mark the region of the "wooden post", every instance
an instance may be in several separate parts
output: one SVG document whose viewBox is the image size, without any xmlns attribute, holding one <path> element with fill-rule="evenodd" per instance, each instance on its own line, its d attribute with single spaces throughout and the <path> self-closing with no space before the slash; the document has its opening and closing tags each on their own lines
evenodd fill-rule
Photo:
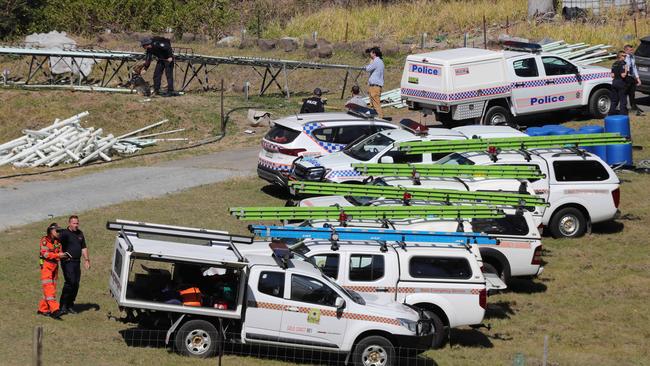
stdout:
<svg viewBox="0 0 650 366">
<path fill-rule="evenodd" d="M 487 31 L 486 18 L 484 14 L 483 16 L 483 32 L 484 44 L 484 48 L 487 49 Z"/>
<path fill-rule="evenodd" d="M 222 77 L 220 84 L 221 84 L 220 93 L 220 107 L 221 127 L 221 134 L 225 136 L 226 130 L 225 132 L 226 127 L 224 111 L 224 80 Z"/>
<path fill-rule="evenodd" d="M 257 36 L 258 40 L 261 39 L 261 22 L 260 11 L 258 8 L 257 13 L 257 32 Z"/>
<path fill-rule="evenodd" d="M 348 36 L 349 26 L 349 22 L 346 22 L 345 35 L 344 42 L 347 43 L 348 43 Z"/>
<path fill-rule="evenodd" d="M 284 63 L 282 68 L 285 84 L 285 91 L 287 100 L 291 99 L 290 98 L 290 94 L 288 80 L 288 75 L 286 67 L 286 63 L 285 65 Z"/>
<path fill-rule="evenodd" d="M 509 16 L 507 16 L 506 19 L 506 34 L 509 34 Z"/>
<path fill-rule="evenodd" d="M 33 330 L 33 349 L 32 362 L 33 366 L 42 366 L 43 362 L 42 361 L 42 350 L 43 334 L 43 330 L 42 326 L 36 326 Z"/>
<path fill-rule="evenodd" d="M 638 37 L 637 22 L 636 11 L 633 19 L 634 24 L 635 38 L 636 39 L 640 38 Z"/>
</svg>

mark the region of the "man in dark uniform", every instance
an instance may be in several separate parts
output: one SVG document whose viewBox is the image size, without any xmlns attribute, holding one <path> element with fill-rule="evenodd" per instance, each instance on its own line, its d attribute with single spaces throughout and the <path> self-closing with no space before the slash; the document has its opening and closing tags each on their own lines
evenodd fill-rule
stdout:
<svg viewBox="0 0 650 366">
<path fill-rule="evenodd" d="M 312 97 L 305 99 L 301 108 L 300 113 L 320 113 L 324 112 L 324 103 L 321 98 L 322 92 L 320 88 L 315 88 Z"/>
<path fill-rule="evenodd" d="M 146 71 L 149 67 L 154 55 L 157 59 L 157 62 L 153 77 L 154 93 L 166 96 L 170 96 L 175 95 L 174 91 L 173 72 L 174 67 L 173 50 L 169 39 L 161 37 L 147 37 L 141 40 L 141 45 L 146 51 L 146 56 L 143 71 Z M 167 93 L 162 94 L 160 93 L 161 81 L 163 71 L 164 71 L 167 79 Z"/>
<path fill-rule="evenodd" d="M 61 261 L 62 270 L 65 280 L 61 295 L 60 304 L 62 313 L 77 314 L 73 307 L 78 292 L 81 274 L 80 265 L 83 256 L 84 266 L 86 270 L 90 269 L 90 261 L 85 239 L 83 232 L 79 228 L 79 220 L 77 216 L 73 215 L 68 220 L 69 224 L 67 229 L 60 231 L 59 238 L 62 247 L 62 251 L 69 254 L 69 259 Z"/>
</svg>

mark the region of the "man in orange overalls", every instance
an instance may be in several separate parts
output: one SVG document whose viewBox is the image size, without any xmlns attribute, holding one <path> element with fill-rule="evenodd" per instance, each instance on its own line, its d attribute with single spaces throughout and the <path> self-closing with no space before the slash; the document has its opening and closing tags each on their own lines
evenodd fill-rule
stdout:
<svg viewBox="0 0 650 366">
<path fill-rule="evenodd" d="M 58 239 L 59 235 L 58 230 L 60 229 L 56 223 L 51 223 L 46 230 L 46 236 L 43 236 L 40 241 L 40 264 L 41 268 L 40 275 L 43 291 L 43 298 L 40 300 L 38 314 L 49 316 L 60 321 L 62 313 L 59 309 L 59 304 L 56 300 L 56 282 L 58 275 L 58 268 L 60 259 L 65 258 L 66 254 L 62 250 Z"/>
</svg>

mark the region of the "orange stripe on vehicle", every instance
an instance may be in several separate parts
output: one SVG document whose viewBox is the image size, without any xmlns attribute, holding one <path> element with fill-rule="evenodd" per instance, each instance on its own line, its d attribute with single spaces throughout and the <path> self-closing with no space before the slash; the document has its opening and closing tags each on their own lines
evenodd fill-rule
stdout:
<svg viewBox="0 0 650 366">
<path fill-rule="evenodd" d="M 382 323 L 388 324 L 399 325 L 399 320 L 391 318 L 346 312 L 337 313 L 336 311 L 325 309 L 319 309 L 321 312 L 321 316 L 334 317 L 340 317 L 353 320 L 358 320 Z M 256 307 L 273 310 L 282 311 L 291 306 L 289 306 L 280 304 L 263 302 L 255 302 Z M 312 308 L 304 307 L 298 307 L 300 313 L 308 314 Z"/>
<path fill-rule="evenodd" d="M 500 241 L 498 245 L 499 247 L 510 248 L 528 249 L 532 246 L 530 242 L 518 242 Z"/>
</svg>

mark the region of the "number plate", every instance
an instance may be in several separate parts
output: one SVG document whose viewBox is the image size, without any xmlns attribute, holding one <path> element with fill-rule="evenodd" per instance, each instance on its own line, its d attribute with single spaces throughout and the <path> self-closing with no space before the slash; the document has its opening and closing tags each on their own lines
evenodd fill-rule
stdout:
<svg viewBox="0 0 650 366">
<path fill-rule="evenodd" d="M 273 158 L 273 154 L 274 156 L 273 152 L 267 151 L 265 151 L 265 156 L 269 158 Z"/>
</svg>

